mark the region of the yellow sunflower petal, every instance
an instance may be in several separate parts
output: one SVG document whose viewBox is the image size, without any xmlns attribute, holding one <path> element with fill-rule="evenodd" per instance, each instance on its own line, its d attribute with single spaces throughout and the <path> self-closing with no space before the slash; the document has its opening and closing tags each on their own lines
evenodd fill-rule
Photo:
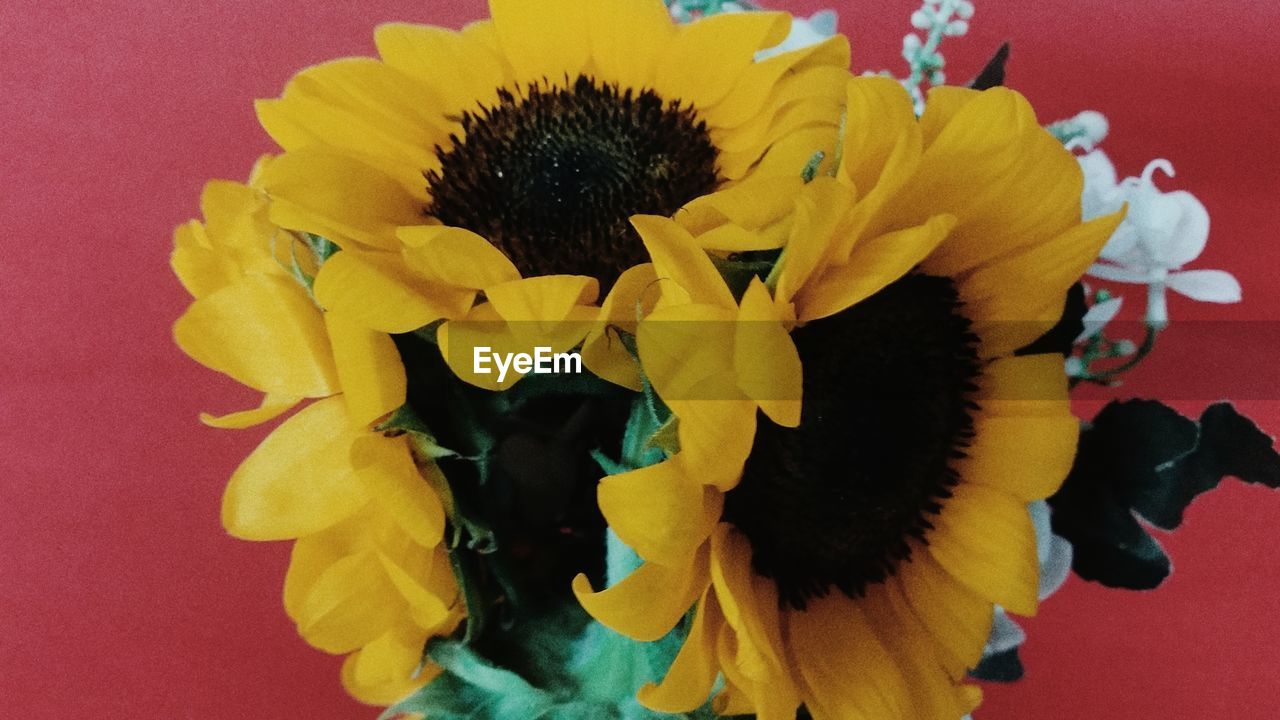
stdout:
<svg viewBox="0 0 1280 720">
<path fill-rule="evenodd" d="M 723 503 L 723 494 L 707 487 L 684 471 L 678 458 L 602 479 L 598 488 L 598 502 L 602 513 L 615 533 L 644 559 L 671 567 L 687 564 L 689 559 L 706 540 L 719 518 Z"/>
<path fill-rule="evenodd" d="M 358 425 L 365 425 L 395 410 L 404 403 L 407 384 L 404 366 L 393 341 L 386 333 L 371 330 L 336 311 L 325 312 L 325 320 L 343 393 L 352 422 Z"/>
<path fill-rule="evenodd" d="M 515 71 L 517 81 L 536 81 L 544 79 L 555 82 L 566 76 L 574 78 L 587 62 L 591 51 L 586 4 L 575 0 L 490 0 L 489 5 L 493 24 L 503 51 Z"/>
<path fill-rule="evenodd" d="M 364 488 L 367 495 L 384 508 L 413 540 L 425 548 L 433 548 L 442 541 L 445 521 L 443 508 L 439 498 L 416 467 L 404 438 L 387 438 L 373 434 L 366 434 L 356 439 L 351 446 L 351 461 L 357 478 Z"/>
<path fill-rule="evenodd" d="M 302 398 L 267 393 L 263 398 L 261 405 L 257 408 L 235 412 L 220 416 L 214 416 L 208 413 L 201 413 L 199 417 L 201 422 L 211 427 L 226 429 L 243 429 L 267 422 L 285 413 L 301 402 Z"/>
<path fill-rule="evenodd" d="M 377 557 L 391 582 L 408 606 L 408 615 L 420 628 L 430 631 L 438 629 L 450 620 L 452 610 L 446 602 L 428 589 L 421 580 L 413 575 L 385 553 L 378 553 Z"/>
<path fill-rule="evenodd" d="M 858 77 L 850 80 L 846 87 L 846 118 L 840 174 L 855 186 L 868 191 L 879 183 L 890 157 L 904 132 L 910 132 L 917 122 L 910 96 L 896 79 L 883 77 Z"/>
<path fill-rule="evenodd" d="M 1079 422 L 1073 415 L 1065 414 L 1059 416 L 1037 417 L 979 417 L 974 424 L 975 437 L 970 441 L 966 459 L 959 460 L 955 468 L 965 480 L 1006 491 L 1027 502 L 1045 498 L 1057 491 L 1073 464 L 1079 433 Z"/>
<path fill-rule="evenodd" d="M 255 105 L 260 122 L 276 142 L 287 151 L 309 148 L 332 148 L 359 158 L 397 179 L 406 191 L 424 201 L 427 194 L 421 171 L 436 164 L 434 146 L 448 138 L 450 123 L 436 110 L 440 100 L 426 86 L 389 66 L 369 58 L 345 58 L 306 68 L 291 79 L 279 100 L 259 100 Z"/>
<path fill-rule="evenodd" d="M 639 2 L 632 0 L 599 0 L 587 4 L 591 37 L 592 59 L 601 77 L 617 83 L 622 87 L 640 88 L 652 86 L 652 79 L 657 58 L 676 34 L 676 29 L 664 6 L 657 3 Z"/>
<path fill-rule="evenodd" d="M 352 432 L 342 399 L 330 398 L 315 403 L 291 417 L 263 441 L 236 470 L 228 484 L 223 498 L 222 519 L 225 528 L 234 536 L 252 540 L 279 540 L 299 537 L 328 527 L 358 511 L 366 501 L 365 495 L 353 472 L 349 458 Z"/>
<path fill-rule="evenodd" d="M 929 260 L 936 273 L 952 277 L 1021 247 L 1028 247 L 1056 236 L 1079 222 L 1082 174 L 1074 157 L 1040 126 L 1031 107 L 1021 95 L 1003 88 L 994 88 L 981 93 L 957 110 L 922 157 L 917 177 L 892 203 L 900 215 L 952 213 L 958 219 L 956 230 Z"/>
<path fill-rule="evenodd" d="M 736 310 L 713 306 L 689 304 L 655 309 L 637 328 L 638 351 L 646 377 L 660 397 L 669 404 L 691 401 L 741 401 L 746 397 L 738 386 L 734 366 L 734 339 L 736 331 Z M 663 299 L 670 298 L 672 286 L 663 287 Z"/>
<path fill-rule="evenodd" d="M 628 269 L 621 274 L 601 306 L 599 320 L 585 339 L 581 353 L 584 365 L 598 376 L 616 384 L 638 391 L 643 387 L 638 366 L 631 352 L 617 335 L 619 331 L 635 334 L 639 319 L 653 307 L 658 291 L 653 264 L 646 263 Z"/>
<path fill-rule="evenodd" d="M 939 661 L 938 648 L 935 641 L 904 604 L 895 601 L 891 596 L 897 590 L 893 586 L 877 585 L 869 589 L 861 605 L 882 646 L 886 649 L 904 676 L 910 679 L 912 689 L 909 698 L 914 708 L 913 716 L 920 718 L 959 718 L 965 713 L 961 689 Z"/>
<path fill-rule="evenodd" d="M 458 378 L 470 384 L 489 390 L 506 390 L 524 375 L 509 367 L 504 377 L 496 364 L 494 357 L 508 357 L 514 353 L 529 352 L 530 348 L 513 335 L 509 326 L 496 313 L 491 304 L 483 303 L 472 310 L 464 320 L 445 322 L 437 328 L 436 339 L 442 356 Z"/>
<path fill-rule="evenodd" d="M 975 397 L 986 416 L 1026 418 L 1033 417 L 1059 417 L 1069 414 L 1068 383 L 1061 354 L 1035 354 L 1023 356 L 999 358 L 987 364 L 977 382 L 979 389 Z"/>
<path fill-rule="evenodd" d="M 520 274 L 512 262 L 494 245 L 479 235 L 465 229 L 447 226 L 414 226 L 400 229 L 396 234 L 405 245 L 404 255 L 407 263 L 425 276 L 442 284 L 477 290 L 520 279 Z"/>
<path fill-rule="evenodd" d="M 639 689 L 638 700 L 643 706 L 659 712 L 678 713 L 691 712 L 705 703 L 711 692 L 718 673 L 715 655 L 715 640 L 724 618 L 713 593 L 704 592 L 698 603 L 692 624 L 682 646 L 660 684 L 649 683 Z"/>
<path fill-rule="evenodd" d="M 830 177 L 824 176 L 814 179 L 806 185 L 796 201 L 793 220 L 785 252 L 780 260 L 782 267 L 779 277 L 778 294 L 781 300 L 790 300 L 815 271 L 819 271 L 823 260 L 829 259 L 829 250 L 833 245 L 838 227 L 854 200 L 854 192 Z"/>
<path fill-rule="evenodd" d="M 593 303 L 598 296 L 599 284 L 595 278 L 576 275 L 551 275 L 528 278 L 505 283 L 486 288 L 486 295 L 490 303 L 500 317 L 509 322 L 526 323 L 536 326 L 539 332 L 549 332 L 555 324 L 569 317 L 571 312 L 576 306 Z"/>
<path fill-rule="evenodd" d="M 399 701 L 431 680 L 441 672 L 438 667 L 428 663 L 421 672 L 417 673 L 427 638 L 425 633 L 409 624 L 404 624 L 386 632 L 346 658 L 342 667 L 342 682 L 345 689 L 359 701 L 370 705 L 387 706 Z"/>
<path fill-rule="evenodd" d="M 794 720 L 800 701 L 799 694 L 787 671 L 779 671 L 773 668 L 763 676 L 748 675 L 737 659 L 742 655 L 742 637 L 726 624 L 721 627 L 716 646 L 717 658 L 725 680 L 725 688 L 713 699 L 712 710 L 720 715 L 750 714 L 761 720 Z"/>
<path fill-rule="evenodd" d="M 917 223 L 925 219 L 913 214 L 906 219 L 896 216 L 890 211 L 899 192 L 910 183 L 919 166 L 923 150 L 919 126 L 911 125 L 899 133 L 873 187 L 858 187 L 862 195 L 843 225 L 830 253 L 832 258 L 839 262 L 847 262 L 856 243 L 865 236 L 875 236 Z"/>
<path fill-rule="evenodd" d="M 722 157 L 722 172 L 728 179 L 737 179 L 749 170 L 759 176 L 791 175 L 803 172 L 819 152 L 826 158 L 817 165 L 818 174 L 826 174 L 832 163 L 838 138 L 835 127 L 818 126 L 800 129 L 772 144 L 756 165 L 752 159 L 748 162 L 734 162 L 735 158 Z"/>
<path fill-rule="evenodd" d="M 422 220 L 423 200 L 402 187 L 401 183 L 378 168 L 353 158 L 317 149 L 304 149 L 279 156 L 264 168 L 259 183 L 272 197 L 270 219 L 282 227 L 316 233 L 345 246 L 347 239 L 374 248 L 399 249 L 395 233 L 398 226 L 419 224 Z"/>
<path fill-rule="evenodd" d="M 1038 566 L 1034 528 L 1025 503 L 1006 493 L 982 485 L 963 483 L 954 489 L 954 495 L 946 501 L 941 512 L 933 521 L 936 528 L 928 537 L 930 554 L 959 582 L 975 593 L 1020 615 L 1034 615 L 1037 607 Z"/>
<path fill-rule="evenodd" d="M 932 144 L 950 121 L 964 105 L 980 96 L 981 91 L 957 86 L 939 86 L 930 89 L 927 94 L 927 101 L 924 114 L 919 119 L 926 143 Z"/>
<path fill-rule="evenodd" d="M 274 230 L 267 218 L 268 199 L 259 189 L 238 182 L 221 180 L 210 180 L 203 188 L 200 200 L 201 212 L 205 219 L 208 238 L 213 244 L 231 247 L 243 247 L 258 246 L 263 239 L 270 237 Z M 264 247 L 261 254 L 266 255 Z"/>
<path fill-rule="evenodd" d="M 799 425 L 801 411 L 802 371 L 799 355 L 764 284 L 754 277 L 742 300 L 734 341 L 735 345 L 734 363 L 739 387 L 751 398 L 757 402 L 764 413 L 777 424 L 792 428 Z"/>
<path fill-rule="evenodd" d="M 778 121 L 784 111 L 798 110 L 810 120 L 793 125 L 790 129 L 796 129 L 812 122 L 826 122 L 826 110 L 833 108 L 839 113 L 844 103 L 844 88 L 849 75 L 846 63 L 842 65 L 818 65 L 799 70 L 781 80 L 769 96 L 769 111 L 759 113 L 744 123 L 730 128 L 715 127 L 711 129 L 713 139 L 722 152 L 735 153 L 762 148 L 767 137 L 778 137 L 777 132 L 780 127 L 786 127 L 799 118 L 792 116 L 786 121 Z"/>
<path fill-rule="evenodd" d="M 989 635 L 993 614 L 993 604 L 960 584 L 932 558 L 924 546 L 914 545 L 910 559 L 900 565 L 897 576 L 892 582 L 900 592 L 890 596 L 913 614 L 937 644 L 939 659 L 954 679 L 963 679 L 978 663 Z"/>
<path fill-rule="evenodd" d="M 675 283 L 687 293 L 692 302 L 708 304 L 726 308 L 736 307 L 732 294 L 709 257 L 689 232 L 670 219 L 656 216 L 636 215 L 631 218 L 631 222 L 640 235 L 652 259 L 656 274 L 659 279 Z"/>
<path fill-rule="evenodd" d="M 304 397 L 322 397 L 338 392 L 338 380 L 321 315 L 303 288 L 291 280 L 261 276 L 247 276 L 240 282 L 195 301 L 174 325 L 174 338 L 184 352 L 201 364 L 229 375 L 244 384 L 267 393 Z"/>
<path fill-rule="evenodd" d="M 701 114 L 711 125 L 719 127 L 732 127 L 741 125 L 760 112 L 777 88 L 782 77 L 812 57 L 820 57 L 822 63 L 846 69 L 850 61 L 849 41 L 844 35 L 837 35 L 816 44 L 780 54 L 750 65 L 739 76 L 732 93 L 716 104 L 703 110 Z M 831 120 L 833 131 L 838 121 L 838 113 Z"/>
<path fill-rule="evenodd" d="M 331 565 L 351 553 L 366 526 L 361 523 L 363 512 L 324 530 L 301 537 L 293 543 L 283 589 L 283 604 L 288 616 L 296 622 L 303 603 L 318 578 Z"/>
<path fill-rule="evenodd" d="M 816 720 L 876 720 L 909 716 L 910 692 L 896 664 L 884 649 L 857 603 L 836 592 L 825 597 L 813 600 L 802 610 L 787 611 L 786 617 L 794 663 L 800 680 L 805 703 Z"/>
<path fill-rule="evenodd" d="M 334 654 L 350 652 L 379 637 L 397 621 L 403 608 L 395 588 L 387 577 L 375 552 L 370 550 L 357 553 L 338 560 L 321 574 L 301 604 L 297 620 L 299 633 L 313 646 Z"/>
<path fill-rule="evenodd" d="M 1092 263 L 1123 218 L 1123 211 L 1074 226 L 1057 237 L 995 260 L 969 273 L 959 284 L 958 290 L 984 346 L 983 353 L 990 357 L 1007 354 L 1033 341 L 1049 329 L 1060 317 L 1067 291 Z M 928 273 L 932 262 L 925 261 L 924 268 Z"/>
<path fill-rule="evenodd" d="M 778 44 L 789 32 L 790 18 L 784 13 L 753 12 L 749 13 L 713 15 L 679 28 L 677 36 L 659 60 L 654 78 L 655 89 L 667 100 L 678 100 L 703 108 L 712 107 L 728 95 L 742 74 L 752 64 L 755 52 Z"/>
<path fill-rule="evenodd" d="M 585 575 L 580 574 L 573 580 L 573 591 L 585 610 L 602 624 L 630 638 L 641 641 L 653 641 L 665 635 L 683 618 L 696 599 L 707 589 L 709 547 L 705 544 L 680 566 L 669 567 L 653 562 L 644 563 L 620 582 L 600 592 L 593 592 Z"/>
<path fill-rule="evenodd" d="M 846 263 L 832 267 L 818 279 L 807 284 L 796 299 L 800 320 L 811 320 L 829 316 L 846 309 L 877 292 L 906 274 L 943 241 L 954 226 L 955 220 L 953 216 L 941 215 L 931 218 L 922 225 L 889 233 L 857 243 Z"/>
<path fill-rule="evenodd" d="M 754 230 L 766 227 L 783 219 L 792 211 L 796 197 L 805 186 L 800 173 L 790 176 L 752 178 L 713 193 L 701 196 L 684 206 L 674 219 L 693 234 L 700 234 L 726 222 L 744 229 Z"/>
<path fill-rule="evenodd" d="M 475 294 L 472 290 L 438 286 L 414 276 L 403 267 L 395 256 L 380 254 L 343 251 L 332 256 L 324 263 L 316 277 L 313 290 L 317 299 L 326 309 L 337 312 L 369 329 L 392 334 L 410 332 L 437 320 L 462 315 L 470 306 Z"/>
<path fill-rule="evenodd" d="M 756 404 L 751 402 L 724 400 L 673 401 L 667 403 L 680 419 L 677 430 L 682 458 L 698 479 L 722 491 L 726 491 L 737 485 L 741 477 L 743 466 L 750 452 L 756 433 Z"/>
<path fill-rule="evenodd" d="M 725 717 L 730 717 L 742 715 L 751 715 L 755 713 L 755 707 L 744 690 L 737 685 L 731 677 L 723 677 L 723 686 L 713 699 L 712 710 L 718 715 Z M 735 651 L 730 645 L 729 637 L 732 631 L 723 626 L 721 633 L 717 639 L 724 639 L 719 643 L 727 647 L 717 652 L 724 657 L 732 657 Z"/>
<path fill-rule="evenodd" d="M 496 104 L 497 90 L 506 84 L 506 72 L 502 62 L 486 45 L 465 34 L 433 26 L 393 23 L 379 26 L 375 32 L 375 41 L 379 54 L 386 63 L 429 85 L 439 96 L 442 115 L 456 114 L 479 106 Z"/>
<path fill-rule="evenodd" d="M 201 298 L 238 281 L 242 274 L 241 270 L 226 253 L 214 250 L 207 240 L 205 228 L 195 219 L 176 227 L 174 234 L 174 249 L 170 257 L 171 267 L 183 285 L 194 298 Z"/>
<path fill-rule="evenodd" d="M 719 523 L 711 535 L 710 572 L 713 586 L 727 623 L 734 629 L 738 643 L 736 658 L 737 670 L 758 682 L 771 676 L 784 667 L 776 585 L 771 581 L 756 576 L 752 568 L 752 549 L 746 537 L 727 523 Z"/>
<path fill-rule="evenodd" d="M 781 267 L 778 278 L 777 295 L 780 301 L 789 302 L 801 291 L 814 273 L 821 271 L 820 265 L 830 249 L 836 229 L 853 201 L 852 193 L 832 178 L 820 177 L 806 185 L 796 202 L 794 219 L 787 245 L 780 259 Z"/>
</svg>

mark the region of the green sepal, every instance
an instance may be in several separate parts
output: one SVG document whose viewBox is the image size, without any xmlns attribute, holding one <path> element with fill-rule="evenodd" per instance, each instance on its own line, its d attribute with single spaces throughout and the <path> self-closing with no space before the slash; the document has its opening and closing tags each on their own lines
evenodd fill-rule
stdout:
<svg viewBox="0 0 1280 720">
<path fill-rule="evenodd" d="M 734 253 L 726 257 L 710 256 L 716 268 L 726 283 L 734 298 L 740 301 L 753 279 L 766 280 L 776 268 L 781 250 L 758 250 Z"/>
<path fill-rule="evenodd" d="M 432 460 L 448 457 L 458 457 L 458 453 L 439 444 L 430 430 L 413 409 L 406 403 L 395 410 L 388 418 L 378 425 L 375 429 L 389 436 L 409 434 L 415 453 Z"/>
</svg>

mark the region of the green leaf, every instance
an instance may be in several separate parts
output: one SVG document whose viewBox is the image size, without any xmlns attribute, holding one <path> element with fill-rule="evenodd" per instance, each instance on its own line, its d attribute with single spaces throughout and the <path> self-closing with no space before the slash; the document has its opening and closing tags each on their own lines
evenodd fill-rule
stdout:
<svg viewBox="0 0 1280 720">
<path fill-rule="evenodd" d="M 505 720 L 516 718 L 535 720 L 548 717 L 555 703 L 550 695 L 531 686 L 517 674 L 495 666 L 477 655 L 464 645 L 452 640 L 437 640 L 429 644 L 428 656 L 446 671 L 407 699 L 387 709 L 379 719 L 384 720 L 401 713 L 418 713 L 434 720 Z"/>
</svg>

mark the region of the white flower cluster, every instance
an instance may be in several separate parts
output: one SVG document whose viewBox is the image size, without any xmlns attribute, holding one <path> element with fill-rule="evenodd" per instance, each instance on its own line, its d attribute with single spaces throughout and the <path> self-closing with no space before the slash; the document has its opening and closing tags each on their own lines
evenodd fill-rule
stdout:
<svg viewBox="0 0 1280 720">
<path fill-rule="evenodd" d="M 1165 292 L 1170 289 L 1199 302 L 1232 303 L 1241 301 L 1241 288 L 1234 276 L 1223 270 L 1182 270 L 1183 266 L 1195 260 L 1206 247 L 1210 224 L 1208 212 L 1195 196 L 1185 191 L 1163 192 L 1155 186 L 1155 173 L 1159 171 L 1172 178 L 1175 170 L 1167 160 L 1157 159 L 1148 163 L 1140 176 L 1119 180 L 1111 160 L 1100 150 L 1094 150 L 1078 158 L 1086 179 L 1081 211 L 1086 220 L 1128 207 L 1126 217 L 1103 249 L 1099 261 L 1088 270 L 1088 274 L 1101 280 L 1148 285 L 1147 323 L 1158 329 L 1169 322 Z"/>
<path fill-rule="evenodd" d="M 911 25 L 925 34 L 923 38 L 917 32 L 904 35 L 902 55 L 909 65 L 910 75 L 902 82 L 912 96 L 916 106 L 917 114 L 923 113 L 924 93 L 921 85 L 926 80 L 931 85 L 941 85 L 945 83 L 945 60 L 938 48 L 944 37 L 957 37 L 966 34 L 975 9 L 971 0 L 924 0 L 922 6 L 911 15 Z"/>
</svg>

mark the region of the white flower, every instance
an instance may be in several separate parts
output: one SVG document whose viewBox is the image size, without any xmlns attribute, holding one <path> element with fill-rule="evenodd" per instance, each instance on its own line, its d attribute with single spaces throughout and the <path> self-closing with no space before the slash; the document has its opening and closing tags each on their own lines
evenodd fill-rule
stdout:
<svg viewBox="0 0 1280 720">
<path fill-rule="evenodd" d="M 1183 266 L 1197 258 L 1206 246 L 1209 230 L 1209 216 L 1203 205 L 1191 194 L 1184 191 L 1162 192 L 1155 186 L 1154 176 L 1156 169 L 1173 178 L 1173 168 L 1167 160 L 1157 159 L 1148 164 L 1140 177 L 1131 177 L 1117 183 L 1114 167 L 1102 151 L 1096 150 L 1079 157 L 1085 181 L 1081 212 L 1086 220 L 1116 211 L 1128 203 L 1128 214 L 1103 249 L 1099 260 L 1087 273 L 1102 280 L 1149 285 L 1147 323 L 1163 327 L 1168 321 L 1164 290 L 1168 288 L 1199 301 L 1222 303 L 1238 302 L 1241 298 L 1241 286 L 1231 274 L 1220 270 L 1181 270 Z"/>
<path fill-rule="evenodd" d="M 793 17 L 790 31 L 787 37 L 778 46 L 756 53 L 757 61 L 782 53 L 807 47 L 820 43 L 835 35 L 838 20 L 838 16 L 834 10 L 827 9 L 815 13 L 808 18 Z"/>
<path fill-rule="evenodd" d="M 793 17 L 789 34 L 781 43 L 771 48 L 757 52 L 755 56 L 755 61 L 761 61 L 779 54 L 815 45 L 824 41 L 836 34 L 838 17 L 835 11 L 830 9 L 817 12 L 808 18 Z M 726 2 L 720 5 L 719 11 L 725 13 L 735 13 L 756 11 L 763 9 L 751 3 Z"/>
</svg>

